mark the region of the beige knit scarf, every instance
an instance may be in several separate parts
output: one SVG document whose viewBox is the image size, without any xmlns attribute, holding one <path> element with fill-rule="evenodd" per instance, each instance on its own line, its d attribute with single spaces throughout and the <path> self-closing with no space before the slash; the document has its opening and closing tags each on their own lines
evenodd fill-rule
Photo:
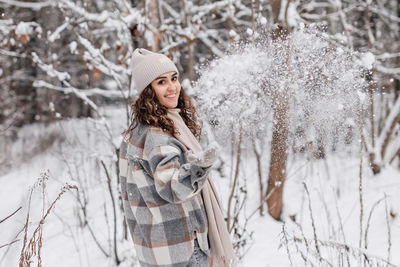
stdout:
<svg viewBox="0 0 400 267">
<path fill-rule="evenodd" d="M 203 196 L 204 204 L 208 219 L 208 235 L 210 243 L 210 251 L 211 255 L 210 260 L 210 265 L 213 267 L 217 267 L 234 266 L 235 258 L 230 237 L 222 212 L 221 205 L 219 201 L 215 187 L 210 177 L 208 177 L 201 191 Z M 195 153 L 201 152 L 202 149 L 199 143 L 190 130 L 184 122 L 179 113 L 180 109 L 177 108 L 168 110 L 168 117 L 173 121 L 175 126 L 179 133 L 175 137 L 187 147 L 187 148 Z"/>
</svg>

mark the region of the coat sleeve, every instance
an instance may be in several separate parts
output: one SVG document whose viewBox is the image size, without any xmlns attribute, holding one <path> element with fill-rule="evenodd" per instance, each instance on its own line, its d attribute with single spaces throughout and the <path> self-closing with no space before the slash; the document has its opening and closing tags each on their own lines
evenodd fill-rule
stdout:
<svg viewBox="0 0 400 267">
<path fill-rule="evenodd" d="M 156 190 L 160 197 L 169 202 L 174 203 L 181 203 L 195 196 L 202 188 L 209 174 L 210 168 L 203 168 L 187 162 L 186 154 L 179 146 L 171 143 L 154 146 L 149 152 L 147 158 L 148 158 L 150 173 L 154 180 Z"/>
</svg>

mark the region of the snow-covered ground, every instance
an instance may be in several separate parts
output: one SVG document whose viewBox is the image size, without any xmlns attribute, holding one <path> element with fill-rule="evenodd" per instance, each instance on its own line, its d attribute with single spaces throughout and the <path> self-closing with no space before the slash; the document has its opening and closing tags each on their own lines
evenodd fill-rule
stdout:
<svg viewBox="0 0 400 267">
<path fill-rule="evenodd" d="M 106 173 L 100 161 L 103 161 L 113 180 L 111 184 L 115 198 L 118 204 L 118 190 L 113 160 L 116 156 L 112 146 L 119 143 L 119 135 L 125 127 L 124 110 L 119 108 L 108 108 L 104 111 L 114 138 L 108 139 L 104 124 L 97 120 L 89 119 L 77 119 L 61 121 L 48 125 L 32 125 L 22 128 L 12 143 L 7 143 L 2 149 L 2 154 L 9 156 L 3 159 L 0 174 L 1 188 L 0 220 L 21 206 L 21 210 L 14 216 L 0 224 L 0 247 L 16 239 L 20 241 L 0 249 L 0 266 L 18 266 L 24 232 L 18 234 L 25 225 L 29 192 L 42 171 L 48 169 L 50 174 L 46 189 L 46 209 L 57 196 L 65 182 L 78 185 L 79 192 L 72 190 L 64 194 L 45 221 L 43 228 L 43 247 L 41 252 L 43 266 L 116 266 L 113 256 L 113 242 L 114 220 Z M 284 191 L 284 214 L 287 245 L 282 230 L 282 222 L 278 222 L 267 215 L 261 216 L 257 213 L 249 219 L 246 230 L 253 233 L 245 248 L 246 252 L 241 262 L 241 266 L 291 266 L 306 266 L 298 250 L 303 251 L 312 261 L 315 248 L 313 243 L 314 237 L 308 198 L 304 188 L 303 181 L 310 193 L 312 215 L 318 240 L 347 245 L 354 248 L 359 246 L 360 233 L 359 156 L 343 151 L 328 155 L 324 160 L 308 160 L 303 156 L 289 157 L 288 176 Z M 368 248 L 362 250 L 371 258 L 376 257 L 387 260 L 390 243 L 390 262 L 400 266 L 400 171 L 388 166 L 377 176 L 372 175 L 364 158 L 363 163 L 363 220 L 362 245 L 364 249 L 365 231 L 371 208 L 380 199 L 371 217 L 368 234 Z M 257 207 L 259 194 L 256 164 L 251 152 L 244 149 L 246 158 L 242 162 L 240 173 L 240 185 L 247 187 L 247 202 L 239 221 L 244 224 L 244 217 L 248 217 Z M 127 242 L 123 238 L 122 215 L 117 208 L 117 248 L 121 266 L 138 266 L 134 259 L 135 252 L 129 236 Z M 38 224 L 42 209 L 41 186 L 35 187 L 30 209 L 29 236 Z M 229 194 L 230 177 L 222 178 L 216 170 L 213 178 L 218 187 L 221 198 L 226 208 Z M 320 244 L 321 256 L 335 266 L 340 266 L 340 259 L 334 244 L 327 248 Z M 223 151 L 221 159 L 225 161 L 223 173 L 230 174 L 230 151 Z M 303 236 L 310 241 L 308 251 L 304 244 L 293 243 L 294 236 L 301 240 Z M 289 220 L 289 215 L 296 215 L 296 222 L 302 227 L 303 235 L 298 226 Z M 350 256 L 351 266 L 357 266 L 358 257 Z M 265 177 L 268 169 L 264 165 Z M 390 242 L 387 237 L 390 231 Z"/>
</svg>

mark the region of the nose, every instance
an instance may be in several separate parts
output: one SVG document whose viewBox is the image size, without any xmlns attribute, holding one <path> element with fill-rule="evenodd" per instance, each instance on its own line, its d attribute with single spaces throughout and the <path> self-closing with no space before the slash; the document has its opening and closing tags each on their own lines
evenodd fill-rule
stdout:
<svg viewBox="0 0 400 267">
<path fill-rule="evenodd" d="M 172 80 L 169 79 L 167 83 L 168 87 L 167 88 L 168 91 L 175 91 L 175 86 Z"/>
</svg>

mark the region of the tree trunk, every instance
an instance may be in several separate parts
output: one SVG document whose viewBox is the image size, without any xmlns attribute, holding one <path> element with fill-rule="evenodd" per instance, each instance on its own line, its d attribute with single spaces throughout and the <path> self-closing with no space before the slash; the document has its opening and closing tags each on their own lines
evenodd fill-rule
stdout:
<svg viewBox="0 0 400 267">
<path fill-rule="evenodd" d="M 188 74 L 190 82 L 194 81 L 194 54 L 194 50 L 196 42 L 196 38 L 192 39 L 191 36 L 192 35 L 188 35 L 185 37 L 188 45 Z M 189 16 L 186 9 L 186 2 L 185 0 L 181 0 L 181 6 L 183 11 L 184 17 L 184 22 L 183 26 L 188 29 L 191 27 L 191 24 Z"/>
<path fill-rule="evenodd" d="M 242 134 L 242 127 L 240 124 L 240 131 L 238 144 L 237 149 L 236 165 L 235 169 L 235 173 L 233 183 L 230 194 L 228 199 L 227 218 L 227 226 L 229 233 L 234 227 L 234 219 L 232 219 L 232 224 L 231 221 L 231 207 L 235 192 L 235 190 L 237 182 L 239 176 L 239 172 L 241 157 Z"/>
<path fill-rule="evenodd" d="M 271 154 L 267 192 L 267 202 L 269 214 L 276 220 L 280 220 L 282 208 L 282 194 L 283 184 L 286 177 L 287 150 L 288 148 L 288 131 L 289 117 L 288 119 L 289 104 L 287 94 L 280 92 L 276 92 L 274 98 L 274 103 L 280 102 L 274 108 L 274 118 L 271 148 Z"/>
<path fill-rule="evenodd" d="M 145 8 L 148 8 L 148 15 L 149 21 L 152 26 L 154 29 L 158 29 L 160 25 L 159 24 L 158 4 L 159 3 L 155 0 L 151 0 L 148 2 L 148 6 Z M 151 44 L 148 43 L 147 45 L 151 47 L 151 50 L 156 52 L 160 50 L 159 43 L 160 40 L 159 39 L 158 33 L 153 31 L 152 33 L 153 37 L 153 43 Z"/>
<path fill-rule="evenodd" d="M 287 87 L 282 90 L 276 90 L 274 94 L 273 118 L 274 124 L 273 122 L 271 149 L 270 166 L 269 171 L 268 184 L 266 193 L 267 197 L 268 212 L 275 220 L 280 220 L 282 209 L 282 194 L 283 184 L 286 177 L 287 152 L 288 148 L 289 108 L 289 97 Z M 289 32 L 289 28 L 284 21 L 279 21 L 279 15 L 282 2 L 281 0 L 271 1 L 271 5 L 274 22 L 279 25 L 274 33 L 274 39 L 285 39 Z M 290 2 L 289 0 L 285 8 L 287 8 Z M 288 53 L 285 60 L 289 59 Z M 282 77 L 286 74 L 282 73 Z"/>
</svg>

